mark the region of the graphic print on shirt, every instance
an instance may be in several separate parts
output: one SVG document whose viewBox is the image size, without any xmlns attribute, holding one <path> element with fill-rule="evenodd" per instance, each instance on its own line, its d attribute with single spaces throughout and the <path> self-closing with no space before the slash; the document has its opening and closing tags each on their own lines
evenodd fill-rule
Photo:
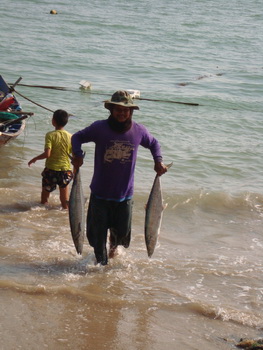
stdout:
<svg viewBox="0 0 263 350">
<path fill-rule="evenodd" d="M 112 145 L 107 148 L 104 155 L 104 162 L 108 162 L 110 163 L 114 161 L 112 160 L 118 160 L 123 164 L 127 162 L 131 162 L 132 158 L 132 152 L 134 149 L 134 145 L 132 144 L 128 141 L 124 141 L 112 140 L 111 143 Z"/>
</svg>

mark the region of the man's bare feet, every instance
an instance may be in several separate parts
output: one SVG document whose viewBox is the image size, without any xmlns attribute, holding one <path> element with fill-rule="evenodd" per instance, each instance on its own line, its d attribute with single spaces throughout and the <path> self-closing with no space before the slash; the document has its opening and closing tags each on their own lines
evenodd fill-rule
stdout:
<svg viewBox="0 0 263 350">
<path fill-rule="evenodd" d="M 110 244 L 109 255 L 109 259 L 110 259 L 114 258 L 117 254 L 117 246 L 111 246 Z"/>
</svg>

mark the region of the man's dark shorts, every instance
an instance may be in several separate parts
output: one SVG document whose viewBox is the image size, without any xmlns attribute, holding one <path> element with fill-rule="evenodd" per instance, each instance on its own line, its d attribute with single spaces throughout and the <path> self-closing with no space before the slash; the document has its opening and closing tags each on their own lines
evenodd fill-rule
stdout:
<svg viewBox="0 0 263 350">
<path fill-rule="evenodd" d="M 73 174 L 71 170 L 65 171 L 56 171 L 45 168 L 42 173 L 42 186 L 46 191 L 51 192 L 55 190 L 57 185 L 61 188 L 64 188 L 69 184 L 73 177 Z"/>
<path fill-rule="evenodd" d="M 131 237 L 131 228 L 132 214 L 133 200 L 131 199 L 120 202 L 99 199 L 93 194 L 91 194 L 90 199 L 87 218 L 87 237 L 90 244 L 94 249 L 97 260 L 99 262 L 107 263 L 107 251 L 106 247 L 107 241 L 107 231 L 110 230 L 110 243 L 113 248 L 121 245 L 128 249 Z"/>
</svg>

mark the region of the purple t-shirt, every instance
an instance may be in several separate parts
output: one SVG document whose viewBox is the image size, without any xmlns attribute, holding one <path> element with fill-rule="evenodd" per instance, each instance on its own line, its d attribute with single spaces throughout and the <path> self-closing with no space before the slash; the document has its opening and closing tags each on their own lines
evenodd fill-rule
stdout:
<svg viewBox="0 0 263 350">
<path fill-rule="evenodd" d="M 119 133 L 112 130 L 109 125 L 107 120 L 99 120 L 84 129 L 79 131 L 72 136 L 72 150 L 74 155 L 79 156 L 83 155 L 81 144 L 94 141 L 95 145 L 94 172 L 90 187 L 92 193 L 101 198 L 111 200 L 120 201 L 132 197 L 134 189 L 134 174 L 138 148 L 140 145 L 150 150 L 154 160 L 162 161 L 161 150 L 158 142 L 148 131 L 146 127 L 133 121 L 130 130 L 123 133 Z"/>
</svg>

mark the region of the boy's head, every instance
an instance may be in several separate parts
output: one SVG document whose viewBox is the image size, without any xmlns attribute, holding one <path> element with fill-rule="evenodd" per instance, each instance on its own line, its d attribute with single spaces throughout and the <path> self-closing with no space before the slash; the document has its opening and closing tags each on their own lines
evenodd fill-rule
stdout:
<svg viewBox="0 0 263 350">
<path fill-rule="evenodd" d="M 56 125 L 60 127 L 64 127 L 68 122 L 68 118 L 69 116 L 67 112 L 65 110 L 59 109 L 60 110 L 56 110 L 53 115 L 53 120 L 55 121 Z"/>
</svg>

